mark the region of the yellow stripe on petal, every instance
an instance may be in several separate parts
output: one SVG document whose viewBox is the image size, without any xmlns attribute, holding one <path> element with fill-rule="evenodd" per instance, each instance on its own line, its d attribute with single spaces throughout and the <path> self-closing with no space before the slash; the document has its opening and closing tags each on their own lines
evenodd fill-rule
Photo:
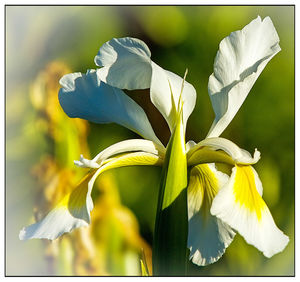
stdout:
<svg viewBox="0 0 300 282">
<path fill-rule="evenodd" d="M 250 212 L 255 212 L 258 220 L 260 221 L 262 217 L 262 213 L 266 207 L 266 205 L 264 201 L 261 197 L 256 187 L 255 178 L 254 172 L 252 166 L 244 166 L 236 165 L 236 174 L 235 181 L 233 189 L 234 190 L 235 198 L 236 203 L 239 203 L 241 207 L 247 208 Z"/>
<path fill-rule="evenodd" d="M 212 164 L 202 164 L 196 166 L 191 169 L 188 190 L 188 199 L 189 219 L 193 214 L 194 212 L 198 212 L 201 208 L 203 215 L 208 213 L 213 199 L 217 193 L 221 184 L 218 178 L 222 178 L 222 185 L 228 178 L 224 173 L 218 172 Z M 218 173 L 222 175 L 218 175 Z"/>
<path fill-rule="evenodd" d="M 58 204 L 55 208 L 56 209 L 66 209 L 73 217 L 78 218 L 84 219 L 87 223 L 90 223 L 90 214 L 89 212 L 93 209 L 93 205 L 92 200 L 90 197 L 90 194 L 88 194 L 88 184 L 91 179 L 95 173 L 96 171 L 97 170 L 93 170 L 93 171 L 87 174 L 73 191 L 65 196 Z"/>
<path fill-rule="evenodd" d="M 189 222 L 188 243 L 188 247 L 190 250 L 190 259 L 195 265 L 204 266 L 216 262 L 224 253 L 226 249 L 230 244 L 235 236 L 235 232 L 225 223 L 210 214 L 210 209 L 213 199 L 219 190 L 228 180 L 228 175 L 216 170 L 214 164 L 202 164 L 191 169 L 190 178 L 188 189 L 188 208 Z"/>
<path fill-rule="evenodd" d="M 267 206 L 261 197 L 262 193 L 262 184 L 255 170 L 250 166 L 245 166 L 237 165 L 233 168 L 231 176 L 227 184 L 222 187 L 214 199 L 211 208 L 211 213 L 236 230 L 243 236 L 247 243 L 251 244 L 261 251 L 266 257 L 270 257 L 277 253 L 281 252 L 286 246 L 289 240 L 289 238 L 277 227 Z"/>
<path fill-rule="evenodd" d="M 88 183 L 96 171 L 94 171 L 86 175 L 83 179 L 73 191 L 65 196 L 56 206 L 53 210 L 49 212 L 45 218 L 38 222 L 24 228 L 20 231 L 19 238 L 22 240 L 26 240 L 36 238 L 44 238 L 48 239 L 53 240 L 62 235 L 63 233 L 70 232 L 75 228 L 86 226 L 90 223 L 90 212 L 93 208 L 92 200 L 88 193 Z"/>
</svg>

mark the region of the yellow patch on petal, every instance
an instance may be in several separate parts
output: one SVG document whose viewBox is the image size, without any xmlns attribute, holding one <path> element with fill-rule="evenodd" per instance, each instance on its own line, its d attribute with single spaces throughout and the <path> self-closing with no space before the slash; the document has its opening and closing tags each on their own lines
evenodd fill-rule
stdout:
<svg viewBox="0 0 300 282">
<path fill-rule="evenodd" d="M 198 176 L 200 184 L 202 189 L 205 187 L 205 191 L 204 196 L 205 197 L 208 204 L 211 205 L 211 203 L 213 199 L 217 193 L 219 188 L 218 180 L 215 175 L 206 163 L 203 165 L 196 166 L 196 167 L 198 171 Z"/>
<path fill-rule="evenodd" d="M 86 199 L 88 190 L 88 183 L 96 171 L 94 169 L 91 173 L 87 174 L 73 191 L 65 196 L 58 204 L 55 208 L 56 209 L 68 209 L 71 214 L 76 217 L 77 214 L 81 211 L 82 207 L 84 207 L 86 203 Z"/>
<path fill-rule="evenodd" d="M 200 206 L 202 211 L 202 215 L 206 215 L 210 213 L 209 212 L 211 205 L 213 199 L 217 193 L 219 189 L 219 181 L 214 173 L 210 167 L 206 164 L 202 164 L 196 166 L 192 168 L 190 175 L 189 187 L 188 188 L 189 200 L 194 202 L 195 208 L 200 209 Z M 197 203 L 193 201 L 199 202 Z"/>
<path fill-rule="evenodd" d="M 247 209 L 252 212 L 255 212 L 258 220 L 260 221 L 262 217 L 262 213 L 266 206 L 265 202 L 261 197 L 257 190 L 255 180 L 255 176 L 251 166 L 236 165 L 236 173 L 234 185 L 233 189 L 235 197 L 235 202 L 241 204 L 239 205 Z"/>
</svg>

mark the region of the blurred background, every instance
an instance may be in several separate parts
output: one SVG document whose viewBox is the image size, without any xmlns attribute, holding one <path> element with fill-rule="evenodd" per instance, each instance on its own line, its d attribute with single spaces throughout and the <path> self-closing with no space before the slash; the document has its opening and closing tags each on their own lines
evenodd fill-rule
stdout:
<svg viewBox="0 0 300 282">
<path fill-rule="evenodd" d="M 160 168 L 150 167 L 135 167 L 118 169 L 104 173 L 98 180 L 92 194 L 95 206 L 91 214 L 92 222 L 90 227 L 76 230 L 51 243 L 46 240 L 19 241 L 18 234 L 23 227 L 43 217 L 64 194 L 73 188 L 87 171 L 73 166 L 73 160 L 79 159 L 81 152 L 86 158 L 95 156 L 99 151 L 116 142 L 138 136 L 126 129 L 114 124 L 98 125 L 81 120 L 68 118 L 59 106 L 57 95 L 59 87 L 58 81 L 64 74 L 77 71 L 84 72 L 90 68 L 96 68 L 93 60 L 100 46 L 114 37 L 136 37 L 146 42 L 152 53 L 152 60 L 164 68 L 183 76 L 185 69 L 189 69 L 187 79 L 197 89 L 197 105 L 188 122 L 186 139 L 198 142 L 205 137 L 214 117 L 207 91 L 208 76 L 213 72 L 213 63 L 220 41 L 231 32 L 242 28 L 259 15 L 263 18 L 270 16 L 279 34 L 282 51 L 271 60 L 255 84 L 244 104 L 230 125 L 222 135 L 250 152 L 257 148 L 263 156 L 256 166 L 264 187 L 264 199 L 270 209 L 276 223 L 290 238 L 287 248 L 270 259 L 265 258 L 258 250 L 247 244 L 241 236 L 237 235 L 223 257 L 216 263 L 206 267 L 199 267 L 189 263 L 188 274 L 195 276 L 260 275 L 294 275 L 294 238 L 295 154 L 294 59 L 294 6 L 146 6 L 95 6 L 73 7 L 63 6 L 6 6 L 6 219 L 6 275 L 140 275 L 140 257 L 151 266 L 151 250 L 160 173 Z M 145 108 L 159 137 L 165 142 L 169 136 L 164 124 L 155 121 L 160 120 L 149 101 L 138 92 L 129 94 Z"/>
</svg>

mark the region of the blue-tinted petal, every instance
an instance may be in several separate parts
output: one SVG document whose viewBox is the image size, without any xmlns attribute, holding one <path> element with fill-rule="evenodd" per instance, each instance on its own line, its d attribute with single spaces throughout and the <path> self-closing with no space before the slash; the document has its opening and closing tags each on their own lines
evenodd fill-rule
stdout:
<svg viewBox="0 0 300 282">
<path fill-rule="evenodd" d="M 143 109 L 121 90 L 106 84 L 99 79 L 95 71 L 93 70 L 86 73 L 88 74 L 74 73 L 65 75 L 60 81 L 62 87 L 59 92 L 59 100 L 62 107 L 68 116 L 75 118 L 76 117 L 88 120 L 97 123 L 109 123 L 114 122 L 126 127 L 146 138 L 160 144 L 160 142 L 157 138 Z"/>
</svg>

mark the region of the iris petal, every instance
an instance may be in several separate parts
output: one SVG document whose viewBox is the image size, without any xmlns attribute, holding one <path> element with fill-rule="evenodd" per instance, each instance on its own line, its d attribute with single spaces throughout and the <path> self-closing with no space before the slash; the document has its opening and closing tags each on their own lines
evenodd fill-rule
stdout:
<svg viewBox="0 0 300 282">
<path fill-rule="evenodd" d="M 213 199 L 221 186 L 222 186 L 228 181 L 228 176 L 216 170 L 215 166 L 212 164 L 203 164 L 194 167 L 191 171 L 188 189 L 188 208 L 189 222 L 188 247 L 190 250 L 190 258 L 196 265 L 204 266 L 216 262 L 224 253 L 226 249 L 232 241 L 236 233 L 225 223 L 210 214 L 210 207 Z"/>
<path fill-rule="evenodd" d="M 211 208 L 211 213 L 229 225 L 240 233 L 248 243 L 254 246 L 261 251 L 266 257 L 270 257 L 277 253 L 282 251 L 286 246 L 289 240 L 289 238 L 277 227 L 267 206 L 261 197 L 262 193 L 262 185 L 256 172 L 251 166 L 244 166 L 236 165 L 233 169 L 232 174 L 228 182 L 219 192 L 214 199 Z"/>
<path fill-rule="evenodd" d="M 240 148 L 235 144 L 231 141 L 227 139 L 219 137 L 215 137 L 213 138 L 207 138 L 196 144 L 189 143 L 190 150 L 187 152 L 188 166 L 195 165 L 202 163 L 208 163 L 212 162 L 217 163 L 226 163 L 231 165 L 238 164 L 255 164 L 260 158 L 260 153 L 256 148 L 253 157 L 252 157 L 250 153 Z"/>
<path fill-rule="evenodd" d="M 149 140 L 139 139 L 132 139 L 128 140 L 122 141 L 112 145 L 102 151 L 96 156 L 91 160 L 86 159 L 81 156 L 80 160 L 74 162 L 77 166 L 84 167 L 95 168 L 99 168 L 105 160 L 115 155 L 123 153 L 136 152 L 140 151 L 141 152 L 151 153 L 160 157 L 163 159 L 166 151 L 165 147 L 157 144 Z"/>
<path fill-rule="evenodd" d="M 87 226 L 90 222 L 90 212 L 93 208 L 93 203 L 91 198 L 88 194 L 88 183 L 94 174 L 92 172 L 85 177 L 79 185 L 75 188 L 73 192 L 65 196 L 52 211 L 50 211 L 46 217 L 42 220 L 36 223 L 22 229 L 19 235 L 20 240 L 26 240 L 36 238 L 43 238 L 53 240 L 60 236 L 64 233 L 69 232 L 76 228 Z"/>
<path fill-rule="evenodd" d="M 182 109 L 184 132 L 185 132 L 186 125 L 187 121 L 195 106 L 196 100 L 196 91 L 192 85 L 185 81 L 179 76 L 169 71 L 165 70 L 153 62 L 152 63 L 152 75 L 150 93 L 151 100 L 152 102 L 164 117 L 168 124 L 171 131 L 175 128 L 176 120 L 177 113 L 181 110 L 177 108 L 180 96 L 182 96 L 183 105 Z"/>
<path fill-rule="evenodd" d="M 225 129 L 234 117 L 246 98 L 249 92 L 262 71 L 269 61 L 281 50 L 279 44 L 279 38 L 270 18 L 266 17 L 263 21 L 258 17 L 241 30 L 233 32 L 227 37 L 221 41 L 218 52 L 215 59 L 214 66 L 214 73 L 209 77 L 208 91 L 215 114 L 215 119 L 211 127 L 207 137 L 218 137 Z"/>
<path fill-rule="evenodd" d="M 100 49 L 95 59 L 96 64 L 103 67 L 98 69 L 97 73 L 101 80 L 115 87 L 129 90 L 150 88 L 150 96 L 152 102 L 164 117 L 172 132 L 175 125 L 177 107 L 180 95 L 183 79 L 177 75 L 169 71 L 165 70 L 150 60 L 151 53 L 145 43 L 138 39 L 126 37 L 126 38 L 113 39 L 105 43 Z M 196 96 L 196 92 L 193 86 L 185 81 L 182 96 L 184 102 L 183 111 L 184 128 L 185 128 L 187 120 L 195 106 Z"/>
<path fill-rule="evenodd" d="M 97 66 L 104 67 L 98 70 L 98 74 L 101 80 L 112 86 L 122 89 L 126 89 L 130 90 L 137 89 L 145 89 L 150 87 L 151 75 L 152 71 L 150 63 L 150 58 L 151 54 L 150 51 L 145 43 L 139 39 L 126 37 L 127 38 L 115 38 L 102 45 L 94 60 Z"/>
<path fill-rule="evenodd" d="M 62 87 L 59 92 L 59 100 L 62 107 L 68 116 L 81 118 L 98 123 L 107 123 L 114 122 L 126 127 L 139 134 L 143 137 L 151 140 L 161 145 L 161 143 L 155 134 L 145 113 L 142 108 L 129 97 L 120 89 L 110 86 L 99 80 L 99 79 L 94 70 L 92 70 L 87 72 L 87 74 L 75 73 L 64 75 L 60 81 Z"/>
</svg>

